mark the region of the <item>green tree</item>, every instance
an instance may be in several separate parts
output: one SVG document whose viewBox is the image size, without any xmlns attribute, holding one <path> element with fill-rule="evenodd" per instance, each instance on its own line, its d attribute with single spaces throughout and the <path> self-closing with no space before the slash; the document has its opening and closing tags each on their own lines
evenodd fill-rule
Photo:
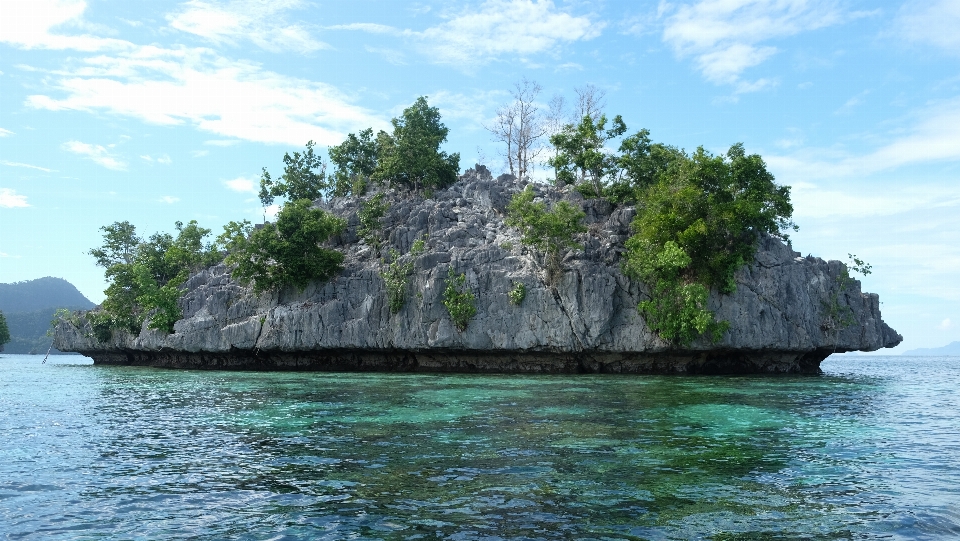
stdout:
<svg viewBox="0 0 960 541">
<path fill-rule="evenodd" d="M 617 176 L 606 189 L 604 195 L 614 203 L 636 203 L 645 189 L 658 182 L 661 176 L 678 163 L 682 163 L 686 158 L 682 151 L 671 146 L 651 142 L 649 130 L 643 129 L 623 139 L 619 148 L 620 155 L 616 158 L 619 170 Z"/>
<path fill-rule="evenodd" d="M 465 287 L 466 277 L 464 273 L 457 275 L 452 267 L 448 268 L 448 276 L 442 302 L 446 308 L 457 329 L 461 332 L 465 331 L 470 320 L 476 315 L 475 298 L 474 294 Z"/>
<path fill-rule="evenodd" d="M 534 202 L 535 195 L 532 186 L 528 185 L 525 190 L 514 195 L 507 209 L 507 225 L 518 228 L 521 233 L 521 243 L 534 247 L 545 253 L 547 276 L 548 283 L 554 283 L 562 273 L 562 256 L 568 250 L 582 247 L 574 239 L 575 235 L 586 231 L 583 221 L 585 215 L 582 210 L 565 201 L 558 201 L 548 210 L 545 202 Z"/>
<path fill-rule="evenodd" d="M 404 110 L 402 116 L 391 121 L 394 127 L 392 135 L 381 132 L 382 136 L 378 136 L 379 163 L 373 175 L 374 180 L 396 186 L 405 186 L 416 190 L 422 187 L 434 189 L 444 188 L 456 182 L 459 169 L 459 152 L 450 155 L 439 150 L 441 144 L 446 141 L 449 130 L 440 120 L 440 114 L 437 108 L 429 106 L 425 97 L 419 97 L 412 106 Z"/>
<path fill-rule="evenodd" d="M 11 337 L 7 323 L 6 319 L 2 311 L 0 311 L 0 351 L 2 351 L 5 344 L 11 341 Z"/>
<path fill-rule="evenodd" d="M 346 221 L 311 206 L 312 202 L 306 198 L 286 203 L 279 213 L 275 223 L 267 223 L 255 230 L 248 221 L 228 223 L 217 241 L 227 249 L 226 263 L 235 265 L 232 275 L 242 283 L 253 282 L 255 292 L 260 293 L 291 285 L 303 290 L 312 280 L 326 280 L 340 272 L 344 255 L 338 251 L 324 248 L 320 245 L 344 229 Z"/>
<path fill-rule="evenodd" d="M 378 164 L 379 150 L 378 141 L 382 141 L 384 136 L 390 137 L 384 132 L 380 132 L 377 139 L 374 138 L 372 129 L 369 128 L 361 131 L 356 135 L 352 133 L 339 145 L 329 147 L 328 152 L 331 161 L 336 168 L 332 176 L 332 190 L 334 196 L 345 196 L 351 194 L 358 196 L 363 195 L 368 187 L 368 183 Z"/>
<path fill-rule="evenodd" d="M 642 192 L 633 226 L 635 234 L 628 240 L 624 269 L 627 274 L 642 280 L 652 287 L 654 300 L 639 305 L 651 327 L 666 339 L 686 345 L 699 333 L 719 330 L 723 324 L 706 320 L 705 309 L 708 290 L 713 287 L 723 294 L 735 291 L 734 272 L 754 258 L 759 235 L 764 233 L 787 238 L 785 231 L 794 227 L 788 186 L 778 186 L 759 155 L 746 155 L 741 143 L 730 148 L 725 156 L 714 156 L 700 148 L 691 156 L 678 159 L 659 174 L 657 180 Z"/>
<path fill-rule="evenodd" d="M 380 255 L 381 235 L 382 226 L 380 221 L 386 213 L 389 208 L 389 203 L 384 201 L 384 193 L 379 193 L 368 200 L 360 203 L 358 213 L 359 226 L 357 232 L 358 236 L 362 239 L 375 250 L 378 256 Z"/>
<path fill-rule="evenodd" d="M 312 140 L 307 142 L 305 152 L 285 153 L 283 160 L 284 164 L 284 172 L 279 180 L 274 181 L 265 166 L 262 170 L 259 197 L 264 207 L 271 205 L 277 197 L 284 197 L 289 201 L 304 199 L 313 201 L 321 198 L 325 190 L 329 188 L 325 172 L 325 165 L 320 158 L 314 151 L 315 144 Z"/>
<path fill-rule="evenodd" d="M 607 151 L 606 144 L 611 140 L 623 135 L 627 128 L 620 115 L 615 116 L 608 129 L 606 115 L 601 115 L 596 121 L 588 115 L 583 117 L 578 125 L 568 125 L 560 132 L 549 138 L 556 150 L 555 156 L 548 162 L 556 171 L 556 181 L 558 185 L 588 183 L 594 197 L 602 197 L 608 178 L 616 174 L 620 168 L 617 156 Z"/>
<path fill-rule="evenodd" d="M 211 232 L 194 221 L 185 225 L 181 222 L 176 222 L 177 237 L 166 233 L 155 233 L 145 240 L 139 238 L 133 225 L 125 221 L 101 227 L 104 232 L 104 245 L 88 252 L 97 259 L 97 264 L 104 267 L 108 286 L 105 291 L 106 297 L 99 310 L 91 315 L 94 326 L 100 336 L 108 338 L 112 329 L 124 329 L 134 333 L 139 331 L 145 319 L 150 318 L 150 328 L 172 332 L 174 322 L 182 317 L 178 302 L 181 295 L 180 287 L 190 273 L 218 262 L 222 258 L 212 245 L 203 241 Z"/>
</svg>

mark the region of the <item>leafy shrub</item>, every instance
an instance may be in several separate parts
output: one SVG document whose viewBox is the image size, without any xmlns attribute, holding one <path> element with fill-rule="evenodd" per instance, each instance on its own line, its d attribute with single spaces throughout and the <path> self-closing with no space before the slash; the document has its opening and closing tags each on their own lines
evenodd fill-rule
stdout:
<svg viewBox="0 0 960 541">
<path fill-rule="evenodd" d="M 295 201 L 301 199 L 314 200 L 319 199 L 330 186 L 326 178 L 326 166 L 314 152 L 315 142 L 308 141 L 304 152 L 285 153 L 283 160 L 285 165 L 283 175 L 274 182 L 266 168 L 262 168 L 259 197 L 263 206 L 267 207 L 273 203 L 276 197 L 284 197 L 289 201 Z"/>
<path fill-rule="evenodd" d="M 508 293 L 508 297 L 511 303 L 518 306 L 521 304 L 525 297 L 526 293 L 526 288 L 524 283 L 520 282 L 515 282 L 512 288 Z"/>
<path fill-rule="evenodd" d="M 451 266 L 448 271 L 448 277 L 442 301 L 457 329 L 461 332 L 465 331 L 471 318 L 476 315 L 475 298 L 474 294 L 465 288 L 466 276 L 464 273 L 457 275 Z"/>
<path fill-rule="evenodd" d="M 389 203 L 384 201 L 384 194 L 381 193 L 360 204 L 358 212 L 359 227 L 357 232 L 359 237 L 376 250 L 379 255 L 380 249 L 380 235 L 381 225 L 380 221 L 386 213 L 389 208 Z"/>
<path fill-rule="evenodd" d="M 233 277 L 242 283 L 253 283 L 255 292 L 259 293 L 293 285 L 302 291 L 311 281 L 328 279 L 340 272 L 344 256 L 340 251 L 322 248 L 321 244 L 344 229 L 345 221 L 320 209 L 313 208 L 310 200 L 302 199 L 286 203 L 279 213 L 275 223 L 267 223 L 255 230 L 248 221 L 231 222 L 224 227 L 225 231 L 217 240 L 229 251 L 225 262 L 235 266 L 232 272 Z"/>
<path fill-rule="evenodd" d="M 378 136 L 378 165 L 372 176 L 373 181 L 390 183 L 390 185 L 412 188 L 416 190 L 422 188 L 428 190 L 444 188 L 456 182 L 459 169 L 459 153 L 448 154 L 439 150 L 441 144 L 446 141 L 449 130 L 440 120 L 439 108 L 429 106 L 425 97 L 419 97 L 414 104 L 404 110 L 401 117 L 392 119 L 393 134 L 382 132 Z M 431 192 L 424 197 L 433 196 Z"/>
<path fill-rule="evenodd" d="M 11 341 L 11 337 L 6 319 L 2 311 L 0 311 L 0 349 L 2 349 L 3 345 Z"/>
<path fill-rule="evenodd" d="M 416 257 L 425 253 L 426 249 L 426 238 L 429 236 L 425 232 L 421 237 L 416 240 L 411 247 L 410 254 Z"/>
<path fill-rule="evenodd" d="M 401 263 L 399 253 L 395 250 L 391 250 L 390 255 L 392 261 L 389 265 L 384 262 L 386 266 L 380 273 L 385 283 L 388 299 L 388 303 L 391 313 L 398 313 L 402 308 L 406 301 L 406 291 L 409 277 L 413 269 L 413 262 L 409 261 L 405 263 Z"/>
<path fill-rule="evenodd" d="M 177 237 L 164 233 L 157 233 L 144 240 L 137 236 L 135 227 L 126 221 L 99 228 L 104 232 L 104 244 L 88 252 L 96 258 L 98 265 L 105 267 L 105 276 L 109 284 L 105 291 L 106 297 L 99 311 L 89 315 L 98 339 L 109 339 L 113 329 L 124 329 L 135 333 L 139 331 L 144 321 L 149 318 L 149 328 L 172 332 L 174 323 L 182 316 L 178 303 L 181 293 L 180 286 L 191 272 L 218 263 L 223 256 L 210 244 L 203 241 L 211 232 L 192 221 L 185 225 L 176 221 Z"/>
<path fill-rule="evenodd" d="M 734 272 L 753 258 L 760 233 L 765 233 L 786 238 L 782 231 L 795 225 L 789 220 L 792 213 L 788 187 L 777 185 L 759 155 L 746 155 L 740 144 L 732 146 L 725 157 L 713 156 L 701 148 L 691 156 L 676 161 L 643 191 L 633 224 L 634 235 L 626 242 L 627 252 L 623 270 L 629 275 L 641 279 L 652 287 L 653 299 L 640 304 L 639 308 L 652 328 L 665 339 L 686 346 L 700 334 L 707 333 L 718 341 L 726 325 L 715 321 L 706 307 L 707 292 L 714 287 L 723 294 L 735 291 Z"/>
<path fill-rule="evenodd" d="M 506 224 L 518 228 L 521 233 L 521 243 L 543 251 L 546 257 L 547 281 L 552 284 L 558 279 L 562 272 L 561 260 L 566 250 L 582 247 L 574 240 L 574 235 L 587 231 L 582 222 L 585 215 L 582 210 L 565 201 L 559 201 L 549 210 L 544 202 L 534 203 L 534 191 L 529 184 L 525 190 L 514 195 L 507 209 Z"/>
<path fill-rule="evenodd" d="M 840 297 L 853 282 L 854 278 L 850 274 L 850 270 L 865 276 L 871 274 L 872 266 L 853 254 L 848 254 L 849 260 L 847 264 L 842 267 L 837 279 L 837 287 L 830 296 L 830 300 L 823 303 L 824 307 L 826 323 L 820 327 L 825 331 L 834 330 L 841 330 L 856 323 L 855 314 L 850 306 L 841 306 Z"/>
</svg>

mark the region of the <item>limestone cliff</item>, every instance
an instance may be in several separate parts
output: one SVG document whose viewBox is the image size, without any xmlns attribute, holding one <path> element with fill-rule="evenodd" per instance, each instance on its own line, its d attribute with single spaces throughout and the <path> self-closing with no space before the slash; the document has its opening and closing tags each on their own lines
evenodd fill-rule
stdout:
<svg viewBox="0 0 960 541">
<path fill-rule="evenodd" d="M 346 254 L 344 271 L 332 281 L 312 284 L 302 292 L 290 289 L 258 296 L 232 280 L 227 267 L 217 266 L 195 274 L 185 283 L 182 318 L 171 335 L 144 328 L 138 336 L 116 332 L 109 343 L 98 342 L 87 325 L 62 322 L 55 331 L 55 347 L 92 356 L 97 362 L 195 368 L 533 372 L 817 372 L 820 362 L 831 353 L 855 350 L 870 351 L 897 345 L 903 339 L 881 320 L 877 294 L 861 293 L 858 281 L 839 291 L 842 263 L 801 256 L 776 238 L 762 237 L 755 262 L 736 273 L 737 291 L 730 295 L 711 294 L 710 304 L 719 319 L 730 321 L 730 329 L 717 344 L 704 338 L 681 350 L 664 342 L 647 328 L 636 304 L 649 295 L 646 287 L 627 278 L 620 272 L 620 259 L 635 211 L 546 186 L 534 185 L 538 196 L 549 200 L 568 199 L 583 207 L 589 229 L 581 240 L 585 248 L 566 256 L 566 272 L 554 288 L 544 284 L 542 263 L 537 254 L 521 246 L 518 232 L 504 224 L 504 213 L 511 196 L 527 184 L 504 177 L 495 180 L 480 166 L 467 172 L 457 183 L 427 199 L 406 193 L 386 192 L 391 205 L 383 220 L 384 254 L 392 247 L 414 264 L 404 307 L 396 315 L 389 311 L 378 253 L 358 237 L 357 201 L 337 198 L 322 207 L 346 219 L 349 227 L 331 244 Z M 449 269 L 466 273 L 468 286 L 476 296 L 477 313 L 464 332 L 457 331 L 441 301 Z M 518 307 L 510 303 L 507 294 L 516 281 L 526 285 L 526 297 Z M 827 307 L 836 304 L 854 317 L 850 325 L 830 316 Z M 408 253 L 417 238 L 426 238 L 426 251 L 418 256 Z"/>
</svg>

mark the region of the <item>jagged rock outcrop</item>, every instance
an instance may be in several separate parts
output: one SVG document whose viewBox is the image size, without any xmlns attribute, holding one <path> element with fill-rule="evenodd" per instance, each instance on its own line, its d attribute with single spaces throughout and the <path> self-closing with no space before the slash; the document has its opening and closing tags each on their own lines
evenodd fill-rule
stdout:
<svg viewBox="0 0 960 541">
<path fill-rule="evenodd" d="M 649 295 L 647 288 L 620 273 L 620 260 L 635 211 L 600 200 L 585 200 L 573 191 L 534 184 L 538 196 L 551 200 L 565 198 L 583 206 L 589 231 L 583 237 L 584 249 L 567 255 L 566 271 L 554 288 L 544 284 L 542 257 L 520 245 L 518 232 L 504 224 L 505 209 L 512 195 L 527 185 L 505 176 L 494 180 L 483 166 L 476 166 L 451 187 L 425 199 L 418 195 L 388 191 L 389 210 L 384 218 L 382 254 L 357 237 L 357 200 L 339 198 L 322 206 L 348 220 L 348 228 L 330 244 L 346 253 L 344 272 L 326 283 L 313 283 L 302 292 L 291 289 L 257 296 L 231 279 L 228 268 L 219 265 L 197 273 L 185 283 L 182 318 L 171 335 L 144 328 L 137 337 L 117 331 L 109 343 L 98 342 L 87 324 L 63 322 L 56 328 L 55 345 L 61 350 L 81 352 L 98 362 L 193 368 L 474 371 L 517 372 L 817 372 L 820 362 L 831 353 L 858 350 L 871 351 L 896 345 L 903 339 L 881 320 L 878 295 L 861 292 L 856 280 L 839 292 L 842 263 L 801 256 L 776 238 L 762 237 L 755 262 L 737 272 L 737 291 L 730 295 L 711 294 L 710 304 L 719 319 L 730 321 L 730 329 L 717 344 L 704 338 L 683 349 L 669 345 L 648 329 L 636 306 Z M 457 331 L 441 301 L 449 267 L 467 275 L 467 284 L 476 296 L 477 313 L 463 333 Z M 404 307 L 396 315 L 389 310 L 380 259 L 391 247 L 414 263 Z M 509 303 L 508 292 L 517 281 L 526 285 L 526 297 L 519 306 Z M 418 257 L 409 253 L 416 239 L 424 238 L 427 250 Z M 831 316 L 828 307 L 838 305 L 852 324 Z"/>
</svg>

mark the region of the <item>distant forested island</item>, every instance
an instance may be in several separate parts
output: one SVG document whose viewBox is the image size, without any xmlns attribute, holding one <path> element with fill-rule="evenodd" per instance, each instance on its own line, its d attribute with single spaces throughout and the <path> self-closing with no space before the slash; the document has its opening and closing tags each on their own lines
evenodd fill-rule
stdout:
<svg viewBox="0 0 960 541">
<path fill-rule="evenodd" d="M 956 341 L 941 347 L 935 348 L 920 348 L 906 351 L 901 355 L 912 356 L 960 356 L 960 341 Z"/>
<path fill-rule="evenodd" d="M 69 282 L 61 278 L 45 277 L 39 279 L 10 283 L 0 283 L 0 309 L 9 334 L 9 341 L 0 346 L 5 353 L 24 354 L 46 353 L 51 344 L 52 339 L 47 332 L 57 310 L 87 310 L 96 306 Z M 61 353 L 54 349 L 50 354 Z"/>
</svg>

